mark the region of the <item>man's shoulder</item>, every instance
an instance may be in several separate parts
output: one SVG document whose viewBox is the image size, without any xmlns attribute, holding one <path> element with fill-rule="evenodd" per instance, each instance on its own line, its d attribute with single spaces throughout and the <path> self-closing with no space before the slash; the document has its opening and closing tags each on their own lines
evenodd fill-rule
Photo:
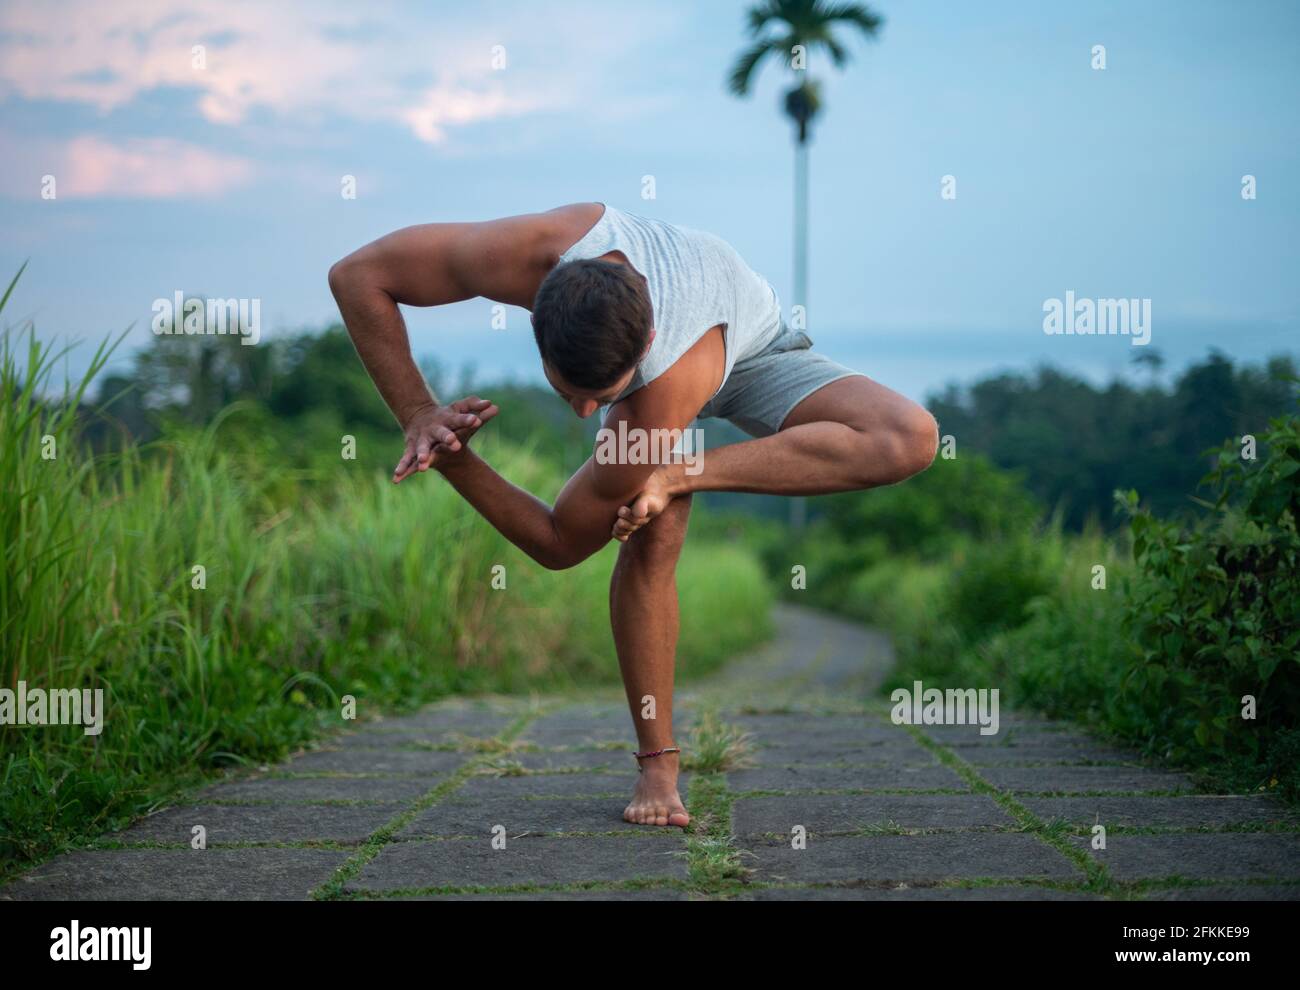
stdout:
<svg viewBox="0 0 1300 990">
<path fill-rule="evenodd" d="M 605 209 L 604 205 L 598 202 L 587 202 L 564 205 L 537 215 L 541 221 L 540 230 L 549 250 L 553 251 L 556 261 L 566 251 L 579 241 L 600 221 Z"/>
<path fill-rule="evenodd" d="M 688 423 L 720 388 L 726 371 L 727 356 L 723 325 L 711 328 L 661 373 L 623 400 L 629 413 L 635 418 L 642 420 L 684 419 Z"/>
</svg>

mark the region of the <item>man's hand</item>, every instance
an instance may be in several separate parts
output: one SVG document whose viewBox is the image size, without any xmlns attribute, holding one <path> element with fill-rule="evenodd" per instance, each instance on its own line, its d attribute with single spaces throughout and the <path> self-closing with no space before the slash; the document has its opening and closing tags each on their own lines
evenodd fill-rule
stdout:
<svg viewBox="0 0 1300 990">
<path fill-rule="evenodd" d="M 628 538 L 655 518 L 665 510 L 675 495 L 671 487 L 665 467 L 661 466 L 648 479 L 643 489 L 631 503 L 618 509 L 618 517 L 615 522 L 611 534 L 614 539 L 620 542 L 627 542 Z"/>
<path fill-rule="evenodd" d="M 437 460 L 457 454 L 483 424 L 495 416 L 499 410 L 492 402 L 472 396 L 441 406 L 431 405 L 417 412 L 408 423 L 405 430 L 406 440 L 405 450 L 394 471 L 393 482 L 398 483 L 413 474 L 429 470 Z"/>
</svg>

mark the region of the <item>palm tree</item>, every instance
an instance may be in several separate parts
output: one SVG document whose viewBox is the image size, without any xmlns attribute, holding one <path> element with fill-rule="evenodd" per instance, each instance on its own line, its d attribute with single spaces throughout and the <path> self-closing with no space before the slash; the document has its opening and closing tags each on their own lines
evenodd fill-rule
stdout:
<svg viewBox="0 0 1300 990">
<path fill-rule="evenodd" d="M 794 295 L 792 302 L 808 313 L 807 255 L 808 203 L 808 147 L 811 124 L 822 108 L 819 84 L 807 74 L 808 60 L 815 51 L 826 50 L 837 69 L 846 63 L 850 55 L 833 33 L 840 22 L 858 28 L 866 37 L 874 39 L 884 20 L 864 5 L 855 3 L 828 3 L 821 0 L 767 0 L 749 9 L 747 16 L 752 43 L 735 61 L 728 84 L 735 96 L 747 96 L 759 66 L 770 56 L 786 64 L 796 74 L 797 84 L 784 95 L 784 110 L 796 126 L 795 169 Z M 797 528 L 802 526 L 806 503 L 801 497 L 791 501 L 791 523 Z"/>
</svg>

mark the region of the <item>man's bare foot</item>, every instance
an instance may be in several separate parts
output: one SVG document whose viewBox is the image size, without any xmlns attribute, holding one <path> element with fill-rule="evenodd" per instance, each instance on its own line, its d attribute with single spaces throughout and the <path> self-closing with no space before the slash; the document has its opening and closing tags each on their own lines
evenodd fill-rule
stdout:
<svg viewBox="0 0 1300 990">
<path fill-rule="evenodd" d="M 631 535 L 661 514 L 671 501 L 673 497 L 669 484 L 668 474 L 661 466 L 648 479 L 641 493 L 627 506 L 620 507 L 612 532 L 613 538 L 624 543 Z"/>
<path fill-rule="evenodd" d="M 678 770 L 675 755 L 644 760 L 643 772 L 639 774 L 631 803 L 626 808 L 623 816 L 625 821 L 636 824 L 685 827 L 690 820 L 677 789 Z"/>
</svg>

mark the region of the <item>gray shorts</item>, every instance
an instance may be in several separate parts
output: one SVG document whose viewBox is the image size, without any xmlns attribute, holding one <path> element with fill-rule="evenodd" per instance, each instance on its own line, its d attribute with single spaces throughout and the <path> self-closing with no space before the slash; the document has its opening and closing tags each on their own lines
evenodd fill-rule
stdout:
<svg viewBox="0 0 1300 990">
<path fill-rule="evenodd" d="M 698 418 L 724 418 L 756 438 L 777 433 L 791 411 L 804 399 L 822 387 L 839 379 L 860 374 L 810 350 L 813 342 L 806 333 L 784 327 L 762 352 L 736 363 L 719 393 L 701 409 Z"/>
</svg>

